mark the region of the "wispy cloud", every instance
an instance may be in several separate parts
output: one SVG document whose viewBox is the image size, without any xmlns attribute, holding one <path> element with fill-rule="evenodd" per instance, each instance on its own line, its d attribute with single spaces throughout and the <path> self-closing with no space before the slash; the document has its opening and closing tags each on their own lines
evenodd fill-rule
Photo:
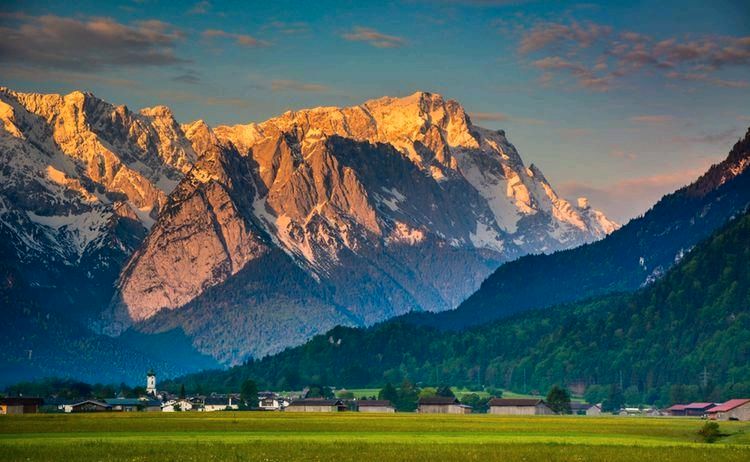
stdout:
<svg viewBox="0 0 750 462">
<path fill-rule="evenodd" d="M 227 38 L 232 40 L 235 44 L 246 47 L 260 47 L 267 46 L 268 42 L 263 41 L 246 34 L 232 33 L 218 29 L 207 29 L 202 32 L 202 36 L 207 39 L 222 38 Z"/>
<path fill-rule="evenodd" d="M 305 92 L 325 92 L 329 90 L 327 86 L 320 84 L 308 83 L 291 80 L 278 79 L 280 80 L 271 80 L 271 91 L 282 91 Z"/>
<path fill-rule="evenodd" d="M 632 123 L 652 125 L 662 125 L 673 121 L 674 117 L 670 115 L 639 115 L 637 116 L 633 116 L 628 119 Z"/>
<path fill-rule="evenodd" d="M 201 78 L 197 72 L 190 70 L 188 70 L 171 78 L 171 80 L 176 82 L 190 84 L 197 84 L 201 82 Z"/>
<path fill-rule="evenodd" d="M 35 82 L 46 82 L 53 81 L 59 83 L 65 83 L 79 89 L 83 83 L 91 83 L 117 87 L 138 88 L 139 86 L 136 81 L 124 78 L 99 75 L 95 73 L 86 73 L 63 70 L 47 70 L 41 73 L 37 68 L 19 67 L 11 67 L 2 71 L 4 77 Z"/>
<path fill-rule="evenodd" d="M 641 176 L 629 178 L 616 182 L 606 187 L 598 187 L 582 182 L 571 182 L 563 183 L 557 188 L 563 197 L 587 197 L 595 206 L 620 223 L 624 223 L 636 216 L 643 213 L 659 200 L 662 196 L 690 183 L 699 177 L 708 167 L 710 163 L 707 159 L 704 165 L 694 168 L 689 168 L 652 175 Z"/>
<path fill-rule="evenodd" d="M 469 114 L 472 121 L 475 122 L 513 122 L 528 125 L 541 125 L 546 124 L 544 120 L 532 118 L 510 116 L 510 115 L 504 113 L 490 112 L 473 112 Z"/>
<path fill-rule="evenodd" d="M 272 29 L 283 34 L 292 35 L 297 34 L 301 34 L 306 33 L 310 31 L 310 27 L 308 23 L 299 21 L 292 22 L 278 21 L 273 21 L 262 27 L 265 29 Z"/>
<path fill-rule="evenodd" d="M 717 144 L 719 143 L 724 144 L 729 144 L 735 141 L 741 133 L 740 129 L 736 127 L 716 132 L 706 132 L 690 135 L 684 135 L 673 137 L 673 142 L 682 143 Z"/>
<path fill-rule="evenodd" d="M 354 27 L 350 32 L 343 34 L 343 39 L 350 41 L 362 41 L 367 43 L 372 46 L 379 48 L 395 48 L 403 46 L 406 44 L 406 40 L 398 36 L 388 35 L 371 28 L 361 27 Z"/>
<path fill-rule="evenodd" d="M 520 28 L 521 38 L 518 45 L 519 54 L 530 59 L 533 66 L 542 71 L 540 82 L 545 85 L 553 84 L 562 76 L 571 76 L 580 87 L 598 91 L 608 91 L 620 83 L 623 78 L 639 73 L 660 76 L 665 79 L 697 82 L 727 88 L 750 88 L 750 82 L 743 80 L 731 80 L 720 77 L 714 74 L 725 67 L 750 67 L 750 36 L 742 37 L 716 36 L 657 39 L 649 35 L 628 31 L 616 32 L 612 27 L 593 23 L 581 23 L 573 21 L 569 23 L 551 22 L 540 22 L 528 29 Z"/>
<path fill-rule="evenodd" d="M 211 2 L 203 0 L 205 1 L 200 1 L 194 4 L 192 8 L 188 10 L 188 14 L 199 15 L 207 14 L 211 10 L 212 6 Z"/>
<path fill-rule="evenodd" d="M 0 62 L 47 68 L 78 70 L 82 69 L 93 70 L 124 66 L 138 67 L 169 65 L 188 61 L 175 55 L 175 44 L 184 37 L 182 32 L 171 24 L 156 20 L 143 20 L 128 24 L 121 23 L 109 18 L 94 17 L 81 19 L 51 15 L 35 16 L 16 14 L 11 16 L 6 14 L 9 25 L 0 26 Z"/>
<path fill-rule="evenodd" d="M 611 27 L 598 25 L 594 23 L 581 24 L 574 22 L 569 25 L 554 23 L 540 23 L 535 26 L 522 37 L 519 47 L 519 52 L 525 54 L 543 49 L 553 44 L 558 46 L 565 41 L 578 47 L 588 47 L 598 40 L 610 34 L 612 30 Z"/>
</svg>

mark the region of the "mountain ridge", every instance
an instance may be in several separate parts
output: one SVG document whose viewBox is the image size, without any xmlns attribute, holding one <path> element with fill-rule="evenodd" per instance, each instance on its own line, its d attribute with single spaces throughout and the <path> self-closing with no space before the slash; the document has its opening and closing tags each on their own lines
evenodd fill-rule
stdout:
<svg viewBox="0 0 750 462">
<path fill-rule="evenodd" d="M 129 330 L 157 333 L 179 328 L 188 333 L 197 349 L 230 364 L 281 350 L 338 324 L 367 325 L 414 310 L 449 310 L 477 288 L 480 281 L 501 263 L 529 252 L 547 252 L 599 239 L 618 226 L 583 201 L 573 204 L 558 196 L 536 165 L 527 166 L 503 132 L 475 126 L 460 103 L 423 91 L 403 98 L 384 97 L 347 108 L 317 108 L 291 111 L 258 124 L 212 127 L 200 120 L 180 124 L 166 105 L 133 111 L 79 91 L 64 96 L 22 93 L 3 88 L 0 92 L 0 146 L 4 184 L 0 192 L 0 233 L 12 243 L 20 272 L 40 294 L 42 305 L 70 316 L 99 332 L 118 335 Z M 234 301 L 221 298 L 223 288 L 236 294 Z M 285 295 L 275 288 L 284 280 Z"/>
</svg>

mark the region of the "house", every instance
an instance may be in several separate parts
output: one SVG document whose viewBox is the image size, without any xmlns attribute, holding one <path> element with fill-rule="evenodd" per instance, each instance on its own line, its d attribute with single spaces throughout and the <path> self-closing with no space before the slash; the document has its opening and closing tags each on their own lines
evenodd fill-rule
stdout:
<svg viewBox="0 0 750 462">
<path fill-rule="evenodd" d="M 195 405 L 191 400 L 184 398 L 180 398 L 176 399 L 172 399 L 164 402 L 161 408 L 163 412 L 189 411 L 194 409 Z"/>
<path fill-rule="evenodd" d="M 435 396 L 429 397 L 420 398 L 418 404 L 418 413 L 429 414 L 468 414 L 472 412 L 472 408 L 469 406 L 461 404 L 457 398 L 453 397 L 448 397 Z"/>
<path fill-rule="evenodd" d="M 112 406 L 104 402 L 96 400 L 85 400 L 80 402 L 64 406 L 64 411 L 68 413 L 98 412 L 104 412 L 112 410 Z"/>
<path fill-rule="evenodd" d="M 300 399 L 292 401 L 286 408 L 285 411 L 294 412 L 337 412 L 346 411 L 347 409 L 341 400 L 333 399 L 307 398 L 309 399 Z"/>
<path fill-rule="evenodd" d="M 600 405 L 596 404 L 592 405 L 587 403 L 571 402 L 570 405 L 571 413 L 575 415 L 601 415 L 601 409 Z"/>
<path fill-rule="evenodd" d="M 395 413 L 395 409 L 392 404 L 389 400 L 360 400 L 356 402 L 359 412 L 382 413 Z"/>
<path fill-rule="evenodd" d="M 705 416 L 710 409 L 716 406 L 716 403 L 694 402 L 696 403 L 691 403 L 685 406 L 684 410 L 686 416 L 698 416 L 700 417 Z"/>
<path fill-rule="evenodd" d="M 750 420 L 750 399 L 733 399 L 715 406 L 707 411 L 708 417 L 714 420 L 737 420 L 746 421 Z"/>
<path fill-rule="evenodd" d="M 13 397 L 9 398 L 0 398 L 0 415 L 21 414 L 37 413 L 39 408 L 44 403 L 41 398 Z"/>
<path fill-rule="evenodd" d="M 685 404 L 675 404 L 666 409 L 666 412 L 671 416 L 685 416 L 686 414 L 686 409 L 687 405 Z"/>
<path fill-rule="evenodd" d="M 490 414 L 505 415 L 555 415 L 554 411 L 541 399 L 528 399 L 514 398 L 510 399 L 494 398 L 488 402 Z"/>
<path fill-rule="evenodd" d="M 140 411 L 155 412 L 161 411 L 161 402 L 157 400 L 139 398 L 141 399 L 123 398 L 117 398 L 113 399 L 108 399 L 104 402 L 112 407 L 111 411 L 132 412 Z"/>
<path fill-rule="evenodd" d="M 233 399 L 230 395 L 229 397 L 207 397 L 203 399 L 202 404 L 202 411 L 207 412 L 230 410 L 237 410 L 239 406 L 237 401 L 233 401 Z"/>
<path fill-rule="evenodd" d="M 258 407 L 263 410 L 282 410 L 290 404 L 290 400 L 288 398 L 282 397 L 272 392 L 260 392 L 258 395 Z"/>
</svg>

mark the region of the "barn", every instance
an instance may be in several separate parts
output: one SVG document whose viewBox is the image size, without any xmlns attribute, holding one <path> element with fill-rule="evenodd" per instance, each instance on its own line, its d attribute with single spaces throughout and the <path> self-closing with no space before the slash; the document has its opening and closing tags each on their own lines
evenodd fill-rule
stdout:
<svg viewBox="0 0 750 462">
<path fill-rule="evenodd" d="M 395 409 L 392 404 L 389 400 L 357 400 L 357 405 L 359 412 L 380 413 L 394 413 Z"/>
<path fill-rule="evenodd" d="M 453 397 L 445 397 L 436 396 L 432 397 L 428 397 L 420 398 L 418 404 L 418 412 L 425 414 L 470 414 L 473 409 L 469 406 L 461 404 L 457 398 Z"/>
<path fill-rule="evenodd" d="M 75 413 L 88 412 L 103 412 L 112 410 L 112 406 L 104 402 L 99 401 L 95 400 L 85 400 L 80 402 L 65 406 L 65 412 Z"/>
<path fill-rule="evenodd" d="M 684 410 L 686 416 L 702 416 L 706 415 L 709 410 L 716 406 L 715 403 L 699 402 L 694 402 L 686 405 Z"/>
<path fill-rule="evenodd" d="M 347 409 L 341 400 L 333 399 L 327 399 L 310 398 L 306 399 L 300 399 L 292 401 L 285 409 L 285 411 L 292 412 L 337 412 L 346 411 Z"/>
<path fill-rule="evenodd" d="M 708 410 L 707 413 L 710 419 L 719 420 L 737 420 L 746 421 L 750 420 L 750 399 L 733 399 L 718 405 Z"/>
<path fill-rule="evenodd" d="M 40 398 L 14 397 L 8 398 L 0 398 L 0 415 L 13 414 L 20 414 L 37 413 L 39 406 L 43 405 L 43 400 Z"/>
<path fill-rule="evenodd" d="M 524 399 L 516 398 L 510 399 L 494 398 L 489 401 L 489 413 L 500 415 L 551 415 L 556 414 L 546 404 L 543 399 Z"/>
</svg>

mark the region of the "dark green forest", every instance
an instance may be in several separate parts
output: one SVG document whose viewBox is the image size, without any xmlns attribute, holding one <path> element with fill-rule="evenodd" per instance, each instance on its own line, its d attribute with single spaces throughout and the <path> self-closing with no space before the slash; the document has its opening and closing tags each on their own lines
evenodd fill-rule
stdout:
<svg viewBox="0 0 750 462">
<path fill-rule="evenodd" d="M 261 388 L 296 389 L 309 383 L 322 383 L 343 387 L 381 387 L 387 383 L 400 383 L 406 379 L 420 385 L 447 384 L 480 388 L 498 387 L 520 392 L 545 391 L 557 383 L 579 390 L 586 386 L 588 399 L 601 402 L 614 394 L 631 403 L 659 403 L 698 399 L 716 401 L 750 394 L 750 214 L 734 219 L 708 239 L 699 244 L 662 278 L 633 294 L 620 293 L 521 314 L 462 332 L 447 332 L 398 320 L 383 323 L 368 329 L 338 327 L 298 348 L 224 371 L 208 371 L 178 379 L 190 389 L 228 390 L 237 388 L 247 377 L 258 381 Z"/>
</svg>

